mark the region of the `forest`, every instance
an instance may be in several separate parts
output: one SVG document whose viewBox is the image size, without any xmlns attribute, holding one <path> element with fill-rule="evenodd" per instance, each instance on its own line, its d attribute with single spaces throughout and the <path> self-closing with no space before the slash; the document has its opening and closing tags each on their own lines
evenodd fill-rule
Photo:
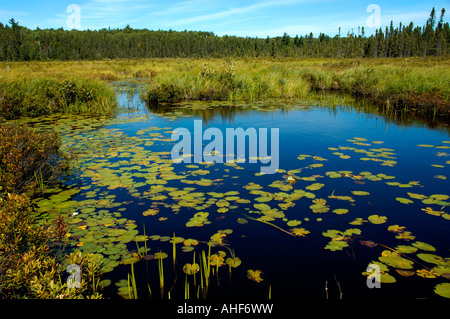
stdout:
<svg viewBox="0 0 450 319">
<path fill-rule="evenodd" d="M 444 22 L 445 9 L 441 9 L 439 19 L 433 7 L 425 26 L 417 26 L 412 23 L 395 26 L 391 20 L 390 27 L 380 28 L 373 34 L 367 36 L 364 27 L 358 27 L 356 34 L 353 30 L 344 35 L 340 32 L 334 37 L 321 33 L 317 37 L 312 33 L 293 37 L 284 32 L 283 36 L 262 38 L 227 36 L 218 36 L 212 32 L 134 29 L 128 25 L 122 29 L 105 28 L 98 30 L 89 30 L 39 29 L 32 30 L 20 25 L 13 17 L 6 23 L 0 22 L 0 61 L 63 60 L 92 60 L 126 58 L 191 58 L 292 57 L 341 58 L 375 58 L 444 56 L 450 53 L 450 27 L 448 22 Z"/>
</svg>

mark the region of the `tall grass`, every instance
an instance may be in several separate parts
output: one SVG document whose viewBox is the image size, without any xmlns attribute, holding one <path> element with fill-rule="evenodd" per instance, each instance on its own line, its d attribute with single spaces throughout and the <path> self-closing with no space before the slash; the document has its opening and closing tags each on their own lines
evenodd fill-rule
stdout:
<svg viewBox="0 0 450 319">
<path fill-rule="evenodd" d="M 114 92 L 101 82 L 84 79 L 68 79 L 61 81 L 49 78 L 40 78 L 22 79 L 0 78 L 0 115 L 8 120 L 23 117 L 33 117 L 58 113 L 74 113 L 105 114 L 112 113 L 117 107 Z"/>
<path fill-rule="evenodd" d="M 287 99 L 306 99 L 316 90 L 331 90 L 370 99 L 379 107 L 396 109 L 425 116 L 449 117 L 450 101 L 449 83 L 450 79 L 450 59 L 445 57 L 439 58 L 428 58 L 344 59 L 300 59 L 292 58 L 274 59 L 270 58 L 238 59 L 229 60 L 223 59 L 121 59 L 105 61 L 75 61 L 59 62 L 55 61 L 29 62 L 0 62 L 0 79 L 12 81 L 29 81 L 40 78 L 62 82 L 67 79 L 67 74 L 71 74 L 74 78 L 106 82 L 125 79 L 129 80 L 138 79 L 148 83 L 148 92 L 145 97 L 150 103 L 159 102 L 173 102 L 181 100 L 245 100 L 252 101 L 276 98 Z"/>
</svg>

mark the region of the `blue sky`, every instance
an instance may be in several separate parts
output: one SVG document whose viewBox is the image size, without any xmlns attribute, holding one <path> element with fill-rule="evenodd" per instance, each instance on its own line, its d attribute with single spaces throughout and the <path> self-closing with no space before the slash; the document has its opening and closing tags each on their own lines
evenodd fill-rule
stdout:
<svg viewBox="0 0 450 319">
<path fill-rule="evenodd" d="M 281 36 L 285 32 L 292 36 L 312 33 L 316 36 L 321 32 L 333 36 L 342 28 L 341 34 L 345 35 L 351 28 L 356 34 L 359 26 L 364 26 L 367 34 L 374 33 L 374 16 L 378 14 L 381 27 L 389 25 L 392 19 L 397 26 L 400 21 L 406 23 L 413 21 L 415 25 L 424 25 L 433 6 L 436 8 L 438 20 L 441 8 L 446 8 L 448 17 L 450 14 L 450 0 L 431 0 L 425 1 L 411 0 L 391 1 L 379 0 L 268 0 L 140 0 L 67 0 L 56 1 L 44 0 L 3 0 L 0 4 L 0 21 L 5 24 L 12 17 L 22 25 L 32 29 L 39 28 L 58 28 L 71 29 L 70 17 L 75 11 L 66 12 L 69 5 L 74 4 L 80 8 L 79 29 L 123 28 L 128 24 L 134 28 L 145 28 L 155 30 L 192 30 L 211 31 L 219 35 L 231 35 L 256 37 Z M 376 5 L 376 10 L 368 6 L 372 4 Z M 447 16 L 444 21 L 450 21 Z"/>
</svg>

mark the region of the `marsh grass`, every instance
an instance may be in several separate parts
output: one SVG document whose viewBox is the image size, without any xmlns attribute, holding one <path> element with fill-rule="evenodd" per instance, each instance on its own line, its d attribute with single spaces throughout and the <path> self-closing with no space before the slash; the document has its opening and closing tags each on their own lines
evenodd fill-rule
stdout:
<svg viewBox="0 0 450 319">
<path fill-rule="evenodd" d="M 67 73 L 74 78 L 97 82 L 107 82 L 121 80 L 134 81 L 135 79 L 148 84 L 147 92 L 143 96 L 146 101 L 150 103 L 197 100 L 258 101 L 268 99 L 308 99 L 312 93 L 319 91 L 332 91 L 370 100 L 375 106 L 400 111 L 407 115 L 416 115 L 429 118 L 448 118 L 450 106 L 450 71 L 450 58 L 424 58 L 334 59 L 318 58 L 300 59 L 296 58 L 210 59 L 185 59 L 181 58 L 153 59 L 121 59 L 102 61 L 71 61 L 63 62 L 53 61 L 31 62 L 0 62 L 0 81 L 30 81 L 43 78 L 62 82 L 67 79 Z M 86 103 L 76 107 L 89 111 Z M 107 106 L 108 99 L 97 104 Z M 24 93 L 31 88 L 23 88 Z M 100 113 L 105 111 L 99 106 Z"/>
<path fill-rule="evenodd" d="M 117 106 L 114 93 L 105 83 L 89 80 L 72 78 L 61 81 L 49 78 L 22 79 L 0 78 L 0 116 L 8 120 L 24 117 L 34 117 L 56 113 L 76 113 L 99 114 L 103 115 L 113 113 Z"/>
</svg>

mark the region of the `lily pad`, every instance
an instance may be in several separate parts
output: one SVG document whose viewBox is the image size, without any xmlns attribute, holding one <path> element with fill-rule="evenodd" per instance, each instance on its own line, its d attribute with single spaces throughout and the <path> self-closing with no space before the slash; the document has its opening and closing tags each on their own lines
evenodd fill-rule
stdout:
<svg viewBox="0 0 450 319">
<path fill-rule="evenodd" d="M 200 269 L 199 265 L 197 263 L 193 263 L 193 264 L 188 263 L 183 266 L 183 272 L 189 275 L 192 275 L 198 272 Z"/>
<path fill-rule="evenodd" d="M 368 216 L 368 220 L 373 224 L 382 224 L 386 222 L 387 218 L 386 216 L 380 216 L 375 214 L 373 215 Z"/>
<path fill-rule="evenodd" d="M 239 257 L 235 257 L 233 258 L 227 258 L 226 260 L 226 264 L 227 264 L 232 267 L 234 268 L 238 267 L 241 263 L 242 262 Z"/>
<path fill-rule="evenodd" d="M 396 197 L 395 199 L 399 202 L 403 204 L 408 204 L 413 203 L 413 201 L 409 199 L 400 197 Z"/>
<path fill-rule="evenodd" d="M 436 285 L 434 289 L 434 292 L 439 295 L 446 298 L 450 298 L 450 283 L 443 283 Z"/>
<path fill-rule="evenodd" d="M 365 191 L 351 191 L 353 195 L 362 196 L 370 195 L 370 193 Z"/>
<path fill-rule="evenodd" d="M 247 278 L 255 282 L 259 283 L 263 281 L 264 279 L 262 278 L 263 272 L 260 270 L 255 270 L 249 269 L 247 272 Z"/>
<path fill-rule="evenodd" d="M 402 257 L 398 253 L 387 250 L 386 250 L 382 252 L 382 257 L 381 255 L 378 259 L 382 262 L 386 264 L 395 268 L 404 269 L 413 269 L 413 261 L 410 260 Z"/>
<path fill-rule="evenodd" d="M 349 210 L 347 209 L 341 208 L 337 208 L 339 209 L 334 209 L 332 212 L 339 215 L 347 214 Z"/>
<path fill-rule="evenodd" d="M 432 245 L 422 242 L 418 241 L 415 242 L 411 245 L 421 250 L 430 251 L 436 251 L 436 247 L 435 249 Z"/>
</svg>

